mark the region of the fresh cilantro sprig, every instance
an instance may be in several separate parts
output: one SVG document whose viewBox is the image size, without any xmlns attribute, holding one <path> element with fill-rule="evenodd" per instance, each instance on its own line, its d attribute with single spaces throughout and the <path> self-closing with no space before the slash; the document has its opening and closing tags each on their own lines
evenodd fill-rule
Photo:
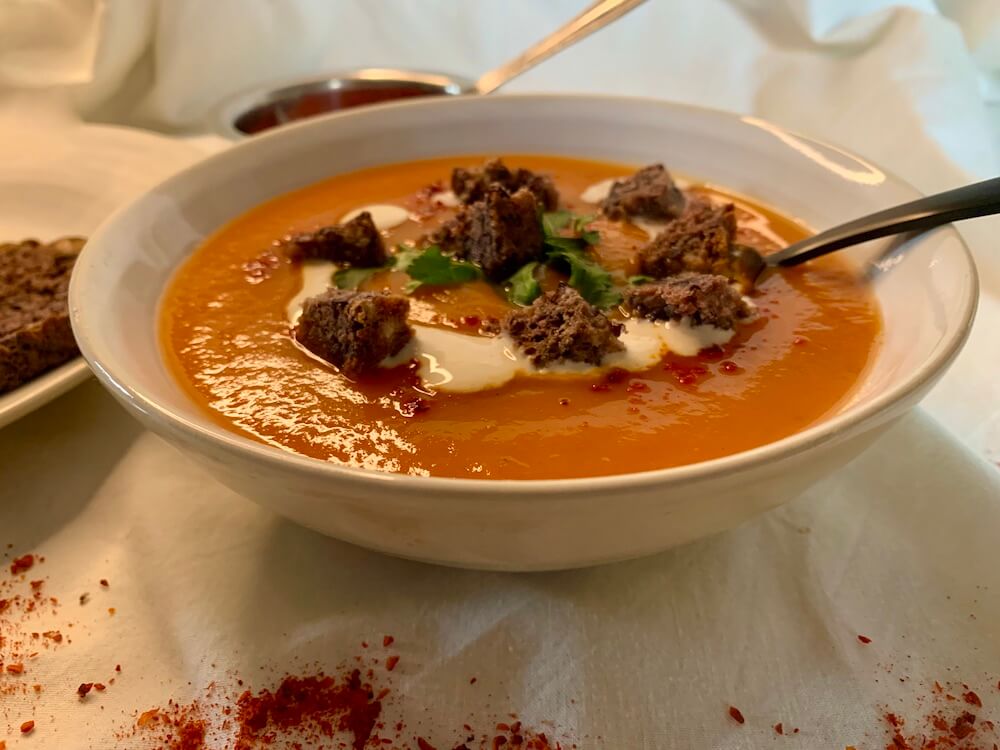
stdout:
<svg viewBox="0 0 1000 750">
<path fill-rule="evenodd" d="M 387 269 L 385 265 L 380 267 L 360 268 L 345 268 L 336 271 L 333 276 L 333 284 L 340 289 L 358 289 L 361 284 L 377 272 Z"/>
<path fill-rule="evenodd" d="M 569 211 L 561 210 L 542 214 L 542 225 L 545 245 L 561 249 L 583 249 L 588 246 L 595 245 L 600 242 L 600 234 L 595 230 L 590 230 L 586 227 L 594 220 L 593 216 L 576 215 Z M 572 236 L 566 236 L 562 233 L 569 227 Z"/>
<path fill-rule="evenodd" d="M 534 261 L 526 264 L 508 279 L 506 286 L 508 299 L 513 303 L 524 306 L 530 305 L 541 293 L 541 289 L 535 274 L 540 264 Z"/>
<path fill-rule="evenodd" d="M 482 277 L 482 272 L 479 266 L 469 262 L 455 259 L 444 254 L 437 245 L 430 245 L 408 260 L 404 271 L 412 278 L 403 289 L 409 294 L 424 285 L 453 285 L 473 281 Z"/>
<path fill-rule="evenodd" d="M 646 284 L 655 281 L 655 278 L 650 276 L 640 274 L 631 276 L 627 279 L 629 284 L 635 286 Z"/>
<path fill-rule="evenodd" d="M 592 304 L 603 309 L 619 304 L 622 298 L 621 293 L 616 289 L 614 281 L 610 273 L 580 250 L 570 250 L 554 248 L 549 250 L 547 257 L 550 262 L 563 263 L 569 267 L 569 285 L 578 291 L 583 298 Z"/>
<path fill-rule="evenodd" d="M 589 247 L 600 243 L 600 233 L 586 228 L 594 217 L 577 215 L 565 210 L 544 213 L 541 218 L 546 250 L 546 262 L 561 267 L 569 272 L 569 285 L 575 289 L 590 303 L 602 308 L 612 307 L 621 301 L 621 294 L 617 291 L 612 275 L 589 255 Z M 536 281 L 533 289 L 527 281 L 528 276 L 533 282 L 536 263 L 523 266 L 509 281 L 508 298 L 519 304 L 528 304 L 541 293 Z M 515 280 L 522 282 L 515 285 Z"/>
<path fill-rule="evenodd" d="M 411 293 L 423 285 L 451 285 L 463 283 L 481 278 L 482 273 L 478 266 L 446 256 L 436 244 L 419 249 L 405 245 L 398 245 L 397 251 L 387 263 L 381 266 L 362 268 L 347 268 L 336 271 L 333 277 L 334 285 L 342 289 L 356 289 L 366 280 L 376 273 L 392 269 L 407 273 L 412 278 L 404 287 L 405 293 Z"/>
</svg>

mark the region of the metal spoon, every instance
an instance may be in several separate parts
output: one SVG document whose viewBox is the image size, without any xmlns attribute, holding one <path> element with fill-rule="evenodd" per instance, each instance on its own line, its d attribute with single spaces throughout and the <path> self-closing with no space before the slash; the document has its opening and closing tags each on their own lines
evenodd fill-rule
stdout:
<svg viewBox="0 0 1000 750">
<path fill-rule="evenodd" d="M 782 266 L 794 266 L 829 253 L 875 239 L 903 233 L 924 231 L 946 224 L 961 220 L 1000 213 L 1000 178 L 993 178 L 978 183 L 922 198 L 839 225 L 771 254 L 762 255 L 753 248 L 743 245 L 734 246 L 733 254 L 741 271 L 753 281 L 766 269 Z"/>
<path fill-rule="evenodd" d="M 488 94 L 545 60 L 613 22 L 641 4 L 646 0 L 599 0 L 579 15 L 514 59 L 480 76 L 468 93 Z"/>
<path fill-rule="evenodd" d="M 287 123 L 337 110 L 409 97 L 474 94 L 488 94 L 545 60 L 608 25 L 643 3 L 646 0 L 599 0 L 576 17 L 514 59 L 486 73 L 475 81 L 447 74 L 383 68 L 367 68 L 313 78 L 288 80 L 240 93 L 222 103 L 213 113 L 214 129 L 229 139 L 241 138 Z"/>
</svg>

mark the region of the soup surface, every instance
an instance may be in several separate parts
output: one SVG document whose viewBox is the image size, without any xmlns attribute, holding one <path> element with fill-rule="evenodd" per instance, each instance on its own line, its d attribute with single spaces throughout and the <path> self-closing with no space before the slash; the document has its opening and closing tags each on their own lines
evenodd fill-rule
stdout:
<svg viewBox="0 0 1000 750">
<path fill-rule="evenodd" d="M 551 479 L 629 473 L 694 463 L 760 446 L 802 430 L 838 408 L 858 381 L 877 345 L 880 325 L 876 304 L 865 283 L 833 257 L 763 275 L 750 295 L 758 315 L 735 329 L 732 339 L 688 357 L 666 352 L 654 366 L 635 373 L 617 369 L 515 375 L 506 382 L 462 393 L 429 387 L 409 362 L 351 379 L 303 349 L 290 334 L 289 308 L 302 293 L 307 266 L 274 250 L 276 239 L 336 223 L 359 206 L 401 206 L 401 222 L 382 232 L 388 246 L 419 239 L 454 215 L 456 208 L 440 191 L 455 167 L 481 165 L 486 156 L 464 156 L 394 165 L 341 175 L 264 203 L 215 232 L 180 268 L 166 291 L 161 310 L 161 342 L 166 362 L 190 397 L 219 425 L 279 448 L 356 467 L 419 475 L 504 479 Z M 424 285 L 410 292 L 410 323 L 479 338 L 482 320 L 501 317 L 514 307 L 501 286 L 477 280 L 450 286 Z M 598 212 L 582 198 L 596 184 L 634 172 L 634 167 L 576 159 L 510 155 L 505 162 L 551 176 L 560 194 L 560 207 L 583 215 Z M 710 185 L 684 185 L 687 195 L 736 204 L 737 240 L 766 253 L 807 236 L 805 228 L 751 201 Z M 587 225 L 601 237 L 592 249 L 598 261 L 624 286 L 638 271 L 636 252 L 651 239 L 640 225 L 598 217 Z M 410 277 L 398 270 L 384 270 L 364 277 L 360 289 L 402 291 Z M 542 288 L 552 288 L 562 277 L 557 267 L 542 270 Z"/>
</svg>

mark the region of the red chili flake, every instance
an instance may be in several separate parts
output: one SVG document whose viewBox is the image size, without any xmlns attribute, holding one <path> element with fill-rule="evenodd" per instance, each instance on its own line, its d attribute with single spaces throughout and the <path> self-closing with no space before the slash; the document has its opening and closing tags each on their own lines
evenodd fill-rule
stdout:
<svg viewBox="0 0 1000 750">
<path fill-rule="evenodd" d="M 712 346 L 702 350 L 697 355 L 699 359 L 710 362 L 722 360 L 725 356 L 725 350 L 721 347 L 717 345 Z"/>
<path fill-rule="evenodd" d="M 627 393 L 647 393 L 651 391 L 650 385 L 640 381 L 632 381 L 626 388 Z"/>
<path fill-rule="evenodd" d="M 463 316 L 460 320 L 462 324 L 471 327 L 478 328 L 481 324 L 481 318 L 477 316 L 471 315 L 469 316 Z"/>
<path fill-rule="evenodd" d="M 952 734 L 958 739 L 963 739 L 975 731 L 974 724 L 977 718 L 973 714 L 966 712 L 957 717 L 951 729 Z"/>
<path fill-rule="evenodd" d="M 477 677 L 472 677 L 470 680 L 469 684 L 471 685 L 476 684 L 477 681 Z"/>
<path fill-rule="evenodd" d="M 783 724 L 780 722 L 774 725 L 774 731 L 779 735 L 783 735 L 784 733 L 783 728 Z"/>
<path fill-rule="evenodd" d="M 26 721 L 20 725 L 20 732 L 23 734 L 29 734 L 34 730 L 35 724 L 34 720 Z"/>
<path fill-rule="evenodd" d="M 0 750 L 6 750 L 6 742 L 2 740 L 0 740 Z"/>
<path fill-rule="evenodd" d="M 365 641 L 364 640 L 361 644 L 362 648 L 367 649 L 369 646 L 369 644 Z"/>
<path fill-rule="evenodd" d="M 36 559 L 33 554 L 26 554 L 11 561 L 10 569 L 12 574 L 17 575 L 26 571 L 32 568 Z"/>
<path fill-rule="evenodd" d="M 745 724 L 745 719 L 743 715 L 740 710 L 735 707 L 730 706 L 728 710 L 729 716 L 738 723 L 741 724 Z"/>
<path fill-rule="evenodd" d="M 99 584 L 102 587 L 107 588 L 109 587 L 109 583 L 107 579 L 100 579 Z"/>
<path fill-rule="evenodd" d="M 664 366 L 664 371 L 671 373 L 678 384 L 683 385 L 695 385 L 705 376 L 710 373 L 704 365 L 698 364 L 691 364 L 681 361 L 668 361 Z"/>
<path fill-rule="evenodd" d="M 108 609 L 108 614 L 112 616 L 116 614 L 116 609 L 113 607 L 109 608 Z"/>
<path fill-rule="evenodd" d="M 399 661 L 400 656 L 392 655 L 386 658 L 386 667 L 388 671 L 393 671 Z"/>
<path fill-rule="evenodd" d="M 975 692 L 971 690 L 962 694 L 964 695 L 962 696 L 966 703 L 978 707 L 982 708 L 982 703 L 979 697 Z"/>
<path fill-rule="evenodd" d="M 35 684 L 32 686 L 35 693 L 39 693 L 42 692 L 42 685 L 38 684 Z"/>
<path fill-rule="evenodd" d="M 17 663 L 13 664 L 7 665 L 6 670 L 8 673 L 15 674 L 23 674 L 24 668 L 23 663 Z"/>
<path fill-rule="evenodd" d="M 80 698 L 85 698 L 95 685 L 92 683 L 81 683 L 78 688 L 76 692 Z"/>
<path fill-rule="evenodd" d="M 121 672 L 121 666 L 120 664 L 116 664 L 115 669 L 116 672 Z"/>
<path fill-rule="evenodd" d="M 625 381 L 629 377 L 629 372 L 622 368 L 615 367 L 610 369 L 604 376 L 604 382 L 611 384 L 617 384 Z"/>
<path fill-rule="evenodd" d="M 605 383 L 595 383 L 590 385 L 590 389 L 595 392 L 606 392 L 610 391 L 610 386 Z"/>
<path fill-rule="evenodd" d="M 859 634 L 857 637 L 858 641 L 862 643 L 863 644 L 869 644 L 873 641 L 869 637 L 862 635 Z"/>
<path fill-rule="evenodd" d="M 371 737 L 381 711 L 381 702 L 373 700 L 370 688 L 361 684 L 360 670 L 355 670 L 344 681 L 325 675 L 307 677 L 287 676 L 275 691 L 263 690 L 255 694 L 246 691 L 238 700 L 237 723 L 239 730 L 234 747 L 254 747 L 265 742 L 269 744 L 273 733 L 299 729 L 313 729 L 328 737 L 338 730 L 353 734 L 353 750 L 363 750 Z"/>
<path fill-rule="evenodd" d="M 720 371 L 726 374 L 736 374 L 744 370 L 734 362 L 730 360 L 727 360 L 720 363 L 719 366 Z"/>
<path fill-rule="evenodd" d="M 570 400 L 567 398 L 560 398 L 558 402 L 560 406 L 566 406 L 570 404 Z"/>
<path fill-rule="evenodd" d="M 79 603 L 80 605 L 84 605 L 88 602 L 90 597 L 89 593 L 84 593 L 79 596 Z"/>
<path fill-rule="evenodd" d="M 30 585 L 32 590 L 37 591 L 41 588 L 44 583 L 44 580 L 33 580 L 35 581 L 30 581 Z"/>
<path fill-rule="evenodd" d="M 391 646 L 394 642 L 394 637 L 390 635 L 385 635 L 383 638 L 383 647 L 387 647 Z"/>
<path fill-rule="evenodd" d="M 63 640 L 63 635 L 58 631 L 46 631 L 41 634 L 45 638 L 53 641 L 60 644 Z"/>
<path fill-rule="evenodd" d="M 435 750 L 437 749 L 421 737 L 417 737 L 417 743 L 419 750 Z"/>
</svg>

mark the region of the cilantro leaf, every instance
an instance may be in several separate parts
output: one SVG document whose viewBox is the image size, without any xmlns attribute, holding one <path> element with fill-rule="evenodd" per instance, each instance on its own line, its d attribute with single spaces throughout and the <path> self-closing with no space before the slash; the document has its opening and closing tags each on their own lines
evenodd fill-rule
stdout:
<svg viewBox="0 0 1000 750">
<path fill-rule="evenodd" d="M 571 212 L 564 210 L 548 212 L 542 214 L 542 223 L 543 231 L 546 237 L 555 237 L 573 221 L 574 217 Z"/>
<path fill-rule="evenodd" d="M 655 281 L 653 277 L 645 275 L 636 275 L 628 277 L 628 283 L 631 285 L 640 285 L 648 283 Z"/>
<path fill-rule="evenodd" d="M 400 271 L 406 271 L 412 262 L 425 251 L 401 244 L 397 246 L 397 252 L 390 261 L 393 268 Z"/>
<path fill-rule="evenodd" d="M 562 260 L 569 266 L 570 272 L 569 285 L 578 291 L 582 297 L 592 304 L 600 308 L 607 308 L 618 304 L 621 300 L 621 294 L 616 290 L 611 274 L 597 263 L 586 256 L 583 252 L 570 250 L 554 249 L 549 251 L 548 258 L 555 260 Z"/>
<path fill-rule="evenodd" d="M 593 215 L 578 215 L 573 217 L 573 231 L 577 234 L 582 234 L 585 230 L 587 225 L 594 221 L 596 217 Z"/>
<path fill-rule="evenodd" d="M 345 268 L 336 271 L 333 276 L 333 282 L 336 287 L 340 289 L 357 289 L 363 282 L 376 273 L 385 270 L 386 266 L 379 266 L 377 267 L 355 268 Z"/>
<path fill-rule="evenodd" d="M 555 250 L 559 250 L 571 252 L 582 252 L 586 244 L 581 239 L 573 237 L 550 236 L 545 238 L 544 243 L 549 248 Z"/>
<path fill-rule="evenodd" d="M 475 280 L 481 277 L 481 270 L 474 264 L 444 255 L 438 245 L 431 245 L 421 251 L 415 251 L 415 256 L 407 259 L 405 270 L 412 280 L 405 287 L 406 293 L 411 293 L 422 285 L 450 285 L 463 283 Z"/>
<path fill-rule="evenodd" d="M 516 304 L 524 306 L 531 304 L 541 293 L 541 289 L 539 283 L 535 277 L 535 271 L 539 266 L 539 262 L 529 262 L 523 266 L 507 280 L 507 295 L 509 300 Z"/>
<path fill-rule="evenodd" d="M 588 245 L 594 245 L 600 243 L 600 234 L 595 230 L 586 230 L 586 226 L 596 218 L 589 215 L 576 215 L 564 210 L 547 212 L 542 215 L 542 226 L 546 244 L 551 247 L 570 248 L 581 248 Z M 565 236 L 561 233 L 568 227 L 574 236 Z"/>
</svg>

